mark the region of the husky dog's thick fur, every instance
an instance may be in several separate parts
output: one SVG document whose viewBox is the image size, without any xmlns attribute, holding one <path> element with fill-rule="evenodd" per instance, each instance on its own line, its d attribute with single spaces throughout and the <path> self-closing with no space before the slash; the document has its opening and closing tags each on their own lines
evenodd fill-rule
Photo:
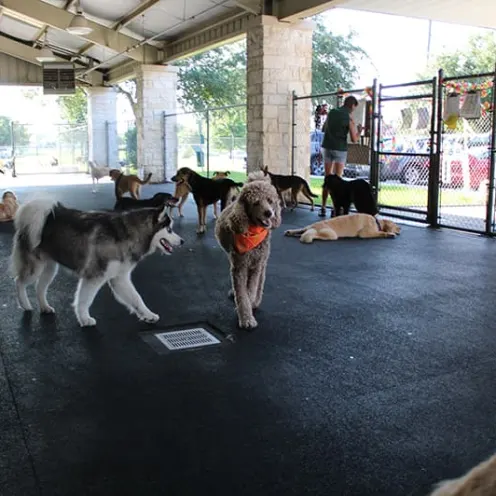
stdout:
<svg viewBox="0 0 496 496">
<path fill-rule="evenodd" d="M 96 322 L 89 312 L 92 303 L 103 284 L 108 283 L 118 301 L 125 306 L 141 320 L 155 323 L 160 317 L 148 309 L 131 281 L 131 274 L 138 262 L 146 256 L 158 250 L 166 254 L 171 254 L 174 246 L 179 246 L 184 242 L 172 229 L 172 221 L 166 213 L 166 207 L 135 210 L 127 212 L 85 212 L 68 208 L 51 199 L 35 199 L 21 206 L 14 221 L 15 231 L 11 261 L 11 267 L 15 279 L 19 304 L 26 311 L 33 310 L 26 291 L 28 285 L 36 283 L 36 293 L 41 313 L 55 313 L 47 300 L 47 290 L 56 275 L 59 264 L 77 273 L 79 279 L 74 301 L 74 310 L 80 326 L 95 326 Z"/>
</svg>

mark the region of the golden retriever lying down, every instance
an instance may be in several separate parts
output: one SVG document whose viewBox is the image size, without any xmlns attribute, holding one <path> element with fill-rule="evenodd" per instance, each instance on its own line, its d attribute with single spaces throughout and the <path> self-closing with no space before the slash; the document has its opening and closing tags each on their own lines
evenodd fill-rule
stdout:
<svg viewBox="0 0 496 496">
<path fill-rule="evenodd" d="M 441 482 L 430 496 L 492 496 L 496 495 L 496 455 L 494 455 L 478 465 L 460 478 Z"/>
<path fill-rule="evenodd" d="M 368 214 L 359 213 L 355 214 L 335 217 L 327 220 L 320 221 L 300 229 L 290 230 L 285 231 L 285 236 L 300 236 L 301 243 L 312 243 L 314 239 L 321 240 L 336 240 L 340 238 L 393 238 L 400 233 L 400 227 L 392 221 L 377 218 Z"/>
</svg>

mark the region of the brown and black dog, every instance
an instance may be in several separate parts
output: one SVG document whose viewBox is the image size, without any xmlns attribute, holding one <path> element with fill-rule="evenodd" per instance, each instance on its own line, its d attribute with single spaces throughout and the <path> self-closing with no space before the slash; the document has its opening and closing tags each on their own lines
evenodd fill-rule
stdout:
<svg viewBox="0 0 496 496">
<path fill-rule="evenodd" d="M 190 192 L 191 192 L 191 188 L 188 183 L 183 180 L 176 182 L 175 190 L 173 196 L 181 200 L 177 206 L 180 217 L 183 217 L 182 208 L 188 197 Z M 212 176 L 213 180 L 228 178 L 230 171 L 221 172 L 215 171 Z M 218 215 L 218 202 L 213 203 L 214 214 L 214 218 L 217 219 Z"/>
<path fill-rule="evenodd" d="M 272 185 L 276 188 L 284 208 L 286 208 L 286 203 L 283 196 L 283 192 L 290 191 L 291 195 L 292 209 L 298 206 L 298 195 L 300 193 L 310 201 L 312 212 L 314 209 L 314 199 L 318 196 L 312 192 L 306 180 L 300 176 L 294 175 L 282 175 L 270 173 L 267 166 L 261 168 L 265 175 L 270 177 Z"/>
<path fill-rule="evenodd" d="M 192 194 L 198 209 L 198 226 L 197 233 L 200 234 L 204 233 L 206 229 L 206 210 L 208 205 L 215 204 L 220 200 L 221 204 L 221 211 L 224 209 L 228 202 L 229 195 L 232 190 L 242 187 L 244 183 L 238 183 L 226 177 L 214 179 L 204 177 L 187 167 L 178 169 L 177 174 L 170 179 L 177 183 L 185 184 Z M 177 206 L 182 208 L 183 201 Z"/>
<path fill-rule="evenodd" d="M 141 180 L 138 176 L 134 175 L 126 175 L 118 169 L 111 169 L 108 174 L 115 183 L 115 193 L 116 199 L 121 198 L 125 193 L 129 192 L 132 198 L 139 200 L 140 198 L 140 190 L 142 185 L 148 184 L 152 176 L 152 172 L 148 174 L 145 180 Z"/>
</svg>

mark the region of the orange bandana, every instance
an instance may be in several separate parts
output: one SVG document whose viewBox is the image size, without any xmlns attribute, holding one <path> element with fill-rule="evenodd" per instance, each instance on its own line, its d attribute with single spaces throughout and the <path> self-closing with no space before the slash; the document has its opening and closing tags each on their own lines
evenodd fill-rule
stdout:
<svg viewBox="0 0 496 496">
<path fill-rule="evenodd" d="M 236 251 L 240 254 L 244 254 L 252 250 L 261 244 L 268 235 L 268 230 L 263 227 L 253 226 L 249 226 L 248 231 L 244 233 L 234 235 L 234 244 Z"/>
</svg>

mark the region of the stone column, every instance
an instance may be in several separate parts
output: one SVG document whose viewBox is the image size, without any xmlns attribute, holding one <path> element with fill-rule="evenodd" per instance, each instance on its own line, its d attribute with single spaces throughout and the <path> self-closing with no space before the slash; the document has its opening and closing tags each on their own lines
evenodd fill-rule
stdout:
<svg viewBox="0 0 496 496">
<path fill-rule="evenodd" d="M 93 160 L 100 166 L 108 166 L 112 168 L 119 168 L 118 159 L 118 141 L 116 117 L 116 112 L 117 94 L 114 88 L 104 87 L 92 87 L 87 90 L 88 114 L 88 134 L 89 142 L 88 159 Z"/>
<path fill-rule="evenodd" d="M 164 118 L 164 113 L 170 114 L 176 112 L 176 93 L 178 68 L 173 66 L 151 65 L 142 64 L 136 70 L 136 85 L 137 109 L 136 113 L 137 137 L 137 158 L 139 171 L 145 176 L 150 172 L 152 173 L 151 183 L 161 183 L 173 176 L 177 169 L 177 162 L 178 144 L 175 117 Z"/>
<path fill-rule="evenodd" d="M 292 128 L 291 122 L 292 110 L 292 94 L 294 90 L 298 96 L 311 94 L 312 72 L 312 42 L 313 22 L 304 21 L 293 24 L 282 22 L 271 16 L 260 16 L 254 19 L 247 32 L 247 101 L 248 105 L 247 126 L 247 171 L 257 170 L 266 164 L 271 172 L 291 175 Z M 312 114 L 310 99 L 299 101 L 296 110 L 295 120 L 297 124 L 295 135 L 295 174 L 308 178 L 310 171 L 310 138 Z"/>
</svg>

